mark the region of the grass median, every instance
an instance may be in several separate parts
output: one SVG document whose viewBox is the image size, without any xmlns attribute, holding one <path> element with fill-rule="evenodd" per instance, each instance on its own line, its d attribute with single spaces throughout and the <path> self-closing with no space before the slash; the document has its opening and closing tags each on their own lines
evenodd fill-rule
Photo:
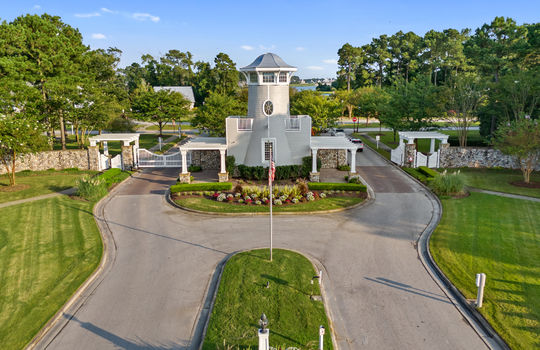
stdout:
<svg viewBox="0 0 540 350">
<path fill-rule="evenodd" d="M 257 332 L 258 320 L 263 312 L 267 315 L 270 332 L 269 342 L 272 347 L 285 349 L 289 347 L 295 347 L 303 349 L 318 349 L 318 338 L 319 326 L 323 325 L 328 331 L 328 323 L 323 302 L 311 299 L 310 295 L 320 295 L 318 282 L 311 283 L 315 271 L 310 261 L 298 253 L 279 249 L 273 249 L 273 261 L 269 262 L 269 249 L 262 249 L 240 253 L 232 257 L 225 266 L 214 307 L 212 312 L 203 346 L 203 350 L 226 349 L 255 349 L 258 343 Z M 329 330 L 325 338 L 324 349 L 333 349 Z M 268 281 L 269 287 L 265 288 Z"/>
<path fill-rule="evenodd" d="M 531 349 L 540 347 L 540 317 L 540 203 L 530 201 L 507 198 L 479 193 L 472 193 L 469 197 L 461 199 L 443 199 L 443 217 L 430 242 L 430 248 L 436 262 L 456 287 L 468 298 L 472 299 L 476 298 L 475 274 L 482 272 L 487 274 L 484 304 L 480 311 L 497 331 L 513 349 Z"/>
</svg>

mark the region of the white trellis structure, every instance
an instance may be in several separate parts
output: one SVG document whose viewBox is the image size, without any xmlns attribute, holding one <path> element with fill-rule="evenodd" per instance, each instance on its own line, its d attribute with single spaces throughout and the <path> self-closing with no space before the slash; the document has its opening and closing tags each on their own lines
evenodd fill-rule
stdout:
<svg viewBox="0 0 540 350">
<path fill-rule="evenodd" d="M 220 152 L 220 173 L 225 175 L 226 171 L 226 166 L 225 159 L 226 161 L 227 142 L 225 138 L 215 137 L 198 137 L 191 139 L 179 147 L 181 156 L 181 161 L 182 169 L 181 174 L 188 174 L 188 166 L 190 162 L 188 162 L 189 157 L 191 156 L 190 151 L 210 151 L 215 150 Z"/>
<path fill-rule="evenodd" d="M 413 167 L 426 166 L 432 168 L 438 168 L 440 164 L 440 149 L 435 151 L 436 140 L 440 140 L 441 144 L 447 144 L 449 135 L 444 134 L 437 132 L 409 131 L 403 131 L 398 133 L 399 135 L 399 146 L 395 149 L 391 150 L 391 161 L 401 166 L 407 164 Z M 415 143 L 416 139 L 430 139 L 430 149 L 428 154 L 426 155 L 416 150 Z M 407 154 L 412 155 L 412 159 L 406 159 Z M 411 148 L 415 150 L 407 152 L 407 150 Z"/>
<path fill-rule="evenodd" d="M 122 153 L 112 157 L 109 155 L 108 142 L 117 141 L 122 142 L 122 145 L 130 148 L 129 152 L 130 152 L 134 163 L 127 164 L 130 167 L 137 164 L 137 150 L 139 147 L 139 134 L 135 133 L 111 133 L 107 134 L 96 135 L 89 138 L 90 146 L 95 148 L 99 142 L 103 145 L 103 153 L 100 152 L 98 162 L 100 171 L 110 168 L 117 168 L 124 169 L 124 161 Z"/>
</svg>

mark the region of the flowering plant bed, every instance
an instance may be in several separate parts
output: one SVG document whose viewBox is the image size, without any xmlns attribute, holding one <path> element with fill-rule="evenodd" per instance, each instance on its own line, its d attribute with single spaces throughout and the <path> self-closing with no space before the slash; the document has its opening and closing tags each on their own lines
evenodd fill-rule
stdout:
<svg viewBox="0 0 540 350">
<path fill-rule="evenodd" d="M 270 192 L 267 186 L 236 186 L 232 191 L 187 191 L 171 193 L 171 199 L 181 206 L 203 211 L 218 212 L 267 212 L 270 202 Z M 311 191 L 303 184 L 291 186 L 273 186 L 272 202 L 276 211 L 312 211 L 331 210 L 349 207 L 362 202 L 367 198 L 367 193 L 362 191 L 329 190 L 325 191 Z"/>
</svg>

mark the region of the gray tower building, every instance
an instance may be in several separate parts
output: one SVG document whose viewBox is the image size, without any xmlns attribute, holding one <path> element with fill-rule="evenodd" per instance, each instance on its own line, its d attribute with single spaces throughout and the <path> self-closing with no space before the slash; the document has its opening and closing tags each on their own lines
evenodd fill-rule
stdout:
<svg viewBox="0 0 540 350">
<path fill-rule="evenodd" d="M 307 116 L 290 116 L 289 87 L 291 75 L 298 69 L 287 64 L 278 56 L 272 53 L 267 53 L 258 57 L 249 65 L 239 70 L 245 75 L 249 86 L 248 99 L 248 116 L 231 116 L 226 119 L 226 127 L 227 153 L 234 156 L 237 164 L 242 164 L 250 166 L 268 166 L 268 160 L 270 156 L 270 150 L 273 150 L 272 158 L 277 165 L 301 164 L 303 157 L 310 155 L 311 118 Z"/>
</svg>

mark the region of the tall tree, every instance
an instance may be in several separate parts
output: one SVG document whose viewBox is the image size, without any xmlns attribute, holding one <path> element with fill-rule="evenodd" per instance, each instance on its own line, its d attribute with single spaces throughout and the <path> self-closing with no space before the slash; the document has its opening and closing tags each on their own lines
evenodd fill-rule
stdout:
<svg viewBox="0 0 540 350">
<path fill-rule="evenodd" d="M 348 43 L 345 43 L 338 51 L 338 76 L 344 78 L 347 84 L 347 90 L 350 91 L 351 89 L 351 81 L 354 80 L 354 73 L 360 63 L 360 48 L 354 47 Z"/>
<path fill-rule="evenodd" d="M 325 129 L 334 126 L 341 115 L 342 105 L 338 99 L 331 98 L 327 98 L 314 91 L 305 90 L 295 94 L 291 100 L 291 114 L 302 115 L 310 115 L 312 119 L 312 125 L 314 128 Z"/>
<path fill-rule="evenodd" d="M 245 115 L 247 112 L 247 105 L 238 100 L 236 97 L 215 92 L 211 92 L 209 96 L 206 99 L 204 105 L 198 108 L 197 115 L 192 120 L 192 124 L 199 129 L 208 131 L 213 136 L 225 136 L 225 119 L 231 115 Z"/>
<path fill-rule="evenodd" d="M 226 53 L 219 53 L 214 60 L 215 66 L 213 70 L 216 81 L 215 86 L 215 91 L 220 94 L 226 94 L 230 95 L 235 93 L 238 88 L 238 72 L 235 64 Z"/>
<path fill-rule="evenodd" d="M 375 69 L 374 72 L 376 83 L 379 87 L 382 87 L 385 77 L 384 72 L 390 61 L 391 55 L 389 51 L 389 39 L 387 35 L 382 35 L 377 38 L 374 38 L 370 44 L 368 53 L 369 59 L 369 64 L 374 65 Z"/>
</svg>

